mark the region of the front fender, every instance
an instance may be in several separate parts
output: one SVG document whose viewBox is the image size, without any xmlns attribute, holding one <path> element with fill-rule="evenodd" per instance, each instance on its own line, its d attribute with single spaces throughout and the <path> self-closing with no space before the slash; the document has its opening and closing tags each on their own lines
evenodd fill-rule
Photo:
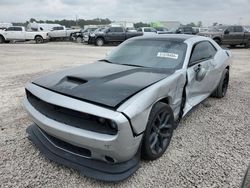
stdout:
<svg viewBox="0 0 250 188">
<path fill-rule="evenodd" d="M 138 93 L 127 101 L 116 110 L 123 113 L 130 119 L 130 120 L 134 133 L 139 134 L 143 132 L 146 128 L 147 123 L 149 115 L 154 104 L 162 99 L 167 97 L 169 105 L 172 109 L 176 120 L 180 110 L 180 106 L 182 98 L 183 88 L 185 84 L 186 80 L 186 70 L 179 70 L 172 75 L 158 82 Z"/>
</svg>

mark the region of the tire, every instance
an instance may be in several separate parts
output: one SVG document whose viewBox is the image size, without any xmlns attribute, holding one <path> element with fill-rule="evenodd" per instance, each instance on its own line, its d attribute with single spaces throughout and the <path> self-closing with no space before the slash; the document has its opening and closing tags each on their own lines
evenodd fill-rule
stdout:
<svg viewBox="0 0 250 188">
<path fill-rule="evenodd" d="M 77 37 L 76 40 L 77 43 L 82 43 L 82 37 Z"/>
<path fill-rule="evenodd" d="M 213 39 L 218 45 L 221 45 L 221 40 L 217 38 Z"/>
<path fill-rule="evenodd" d="M 235 48 L 237 46 L 235 45 L 230 45 L 230 48 Z"/>
<path fill-rule="evenodd" d="M 229 70 L 227 69 L 225 69 L 222 74 L 221 80 L 220 80 L 219 84 L 214 92 L 212 93 L 212 97 L 221 98 L 223 98 L 226 94 L 228 88 L 229 78 Z"/>
<path fill-rule="evenodd" d="M 44 39 L 40 36 L 36 36 L 35 39 L 36 43 L 39 44 L 43 43 L 44 41 Z"/>
<path fill-rule="evenodd" d="M 148 121 L 146 131 L 145 131 L 142 143 L 142 158 L 146 159 L 147 160 L 154 160 L 162 156 L 163 154 L 166 150 L 169 145 L 175 126 L 174 118 L 173 113 L 171 109 L 167 104 L 161 102 L 157 102 L 154 106 L 151 111 Z"/>
<path fill-rule="evenodd" d="M 99 46 L 103 46 L 104 44 L 104 40 L 101 38 L 97 38 L 95 42 L 96 45 Z"/>
<path fill-rule="evenodd" d="M 10 41 L 6 41 L 5 39 L 5 43 L 10 43 Z"/>
<path fill-rule="evenodd" d="M 5 41 L 4 37 L 2 36 L 0 36 L 0 43 L 4 43 Z"/>
<path fill-rule="evenodd" d="M 248 40 L 248 41 L 245 45 L 246 48 L 250 48 L 250 40 Z"/>
</svg>

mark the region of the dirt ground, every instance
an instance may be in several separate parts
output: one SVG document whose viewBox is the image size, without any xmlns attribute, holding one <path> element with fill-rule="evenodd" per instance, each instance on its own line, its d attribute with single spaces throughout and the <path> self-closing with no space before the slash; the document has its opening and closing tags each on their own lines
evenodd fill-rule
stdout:
<svg viewBox="0 0 250 188">
<path fill-rule="evenodd" d="M 232 49 L 233 59 L 229 89 L 226 97 L 222 99 L 209 98 L 198 106 L 182 120 L 175 132 L 170 146 L 163 157 L 155 161 L 147 162 L 142 160 L 140 169 L 131 177 L 124 181 L 117 183 L 106 183 L 83 177 L 76 171 L 54 163 L 43 157 L 27 138 L 25 130 L 32 122 L 28 117 L 22 105 L 25 83 L 38 76 L 53 71 L 86 63 L 90 63 L 105 56 L 112 47 L 97 47 L 65 42 L 38 44 L 0 44 L 0 51 L 0 173 L 0 187 L 109 187 L 181 187 L 239 187 L 246 169 L 250 161 L 250 49 Z"/>
</svg>

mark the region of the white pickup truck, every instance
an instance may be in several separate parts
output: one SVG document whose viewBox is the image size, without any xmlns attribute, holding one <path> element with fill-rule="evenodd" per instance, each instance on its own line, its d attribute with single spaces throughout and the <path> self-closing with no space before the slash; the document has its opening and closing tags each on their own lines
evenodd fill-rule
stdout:
<svg viewBox="0 0 250 188">
<path fill-rule="evenodd" d="M 14 40 L 22 41 L 35 40 L 37 44 L 38 43 L 43 43 L 44 41 L 49 39 L 49 37 L 48 32 L 36 32 L 32 31 L 30 32 L 26 31 L 25 27 L 17 26 L 14 26 L 10 27 L 5 30 L 0 30 L 0 43 L 4 43 L 5 42 L 7 43 Z"/>
<path fill-rule="evenodd" d="M 73 33 L 78 32 L 80 32 L 80 29 L 71 29 L 67 28 L 64 26 L 55 26 L 57 27 L 53 27 L 53 28 L 49 33 L 49 35 L 51 39 L 62 38 L 71 38 Z"/>
</svg>

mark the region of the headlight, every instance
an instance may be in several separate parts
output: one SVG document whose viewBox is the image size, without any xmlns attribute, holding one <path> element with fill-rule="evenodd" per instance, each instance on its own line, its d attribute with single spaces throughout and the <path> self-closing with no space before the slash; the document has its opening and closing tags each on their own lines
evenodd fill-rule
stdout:
<svg viewBox="0 0 250 188">
<path fill-rule="evenodd" d="M 92 37 L 95 37 L 95 34 L 93 33 L 89 35 Z"/>
<path fill-rule="evenodd" d="M 112 129 L 118 130 L 117 124 L 113 121 L 111 120 L 100 117 L 98 117 L 97 120 L 100 124 L 106 125 L 110 127 Z"/>
</svg>

